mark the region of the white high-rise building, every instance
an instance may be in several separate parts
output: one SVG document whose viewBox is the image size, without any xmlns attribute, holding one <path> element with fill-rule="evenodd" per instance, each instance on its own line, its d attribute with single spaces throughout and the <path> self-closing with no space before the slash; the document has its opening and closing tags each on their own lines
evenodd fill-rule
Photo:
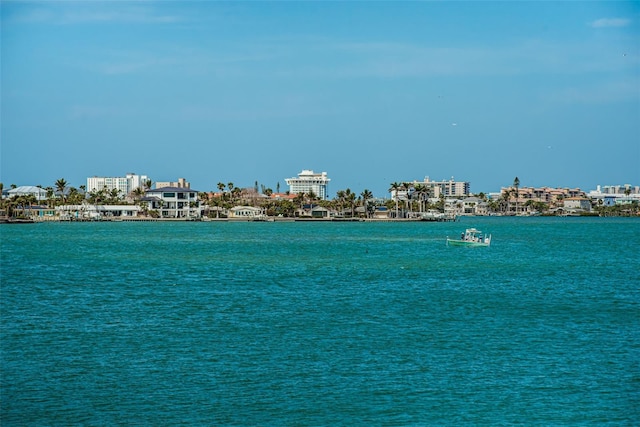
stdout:
<svg viewBox="0 0 640 427">
<path fill-rule="evenodd" d="M 146 175 L 137 175 L 133 173 L 129 173 L 124 177 L 98 177 L 96 176 L 87 178 L 87 182 L 86 191 L 89 193 L 95 191 L 100 191 L 104 189 L 108 191 L 115 189 L 119 190 L 122 195 L 125 196 L 132 192 L 135 189 L 139 187 L 143 188 L 148 178 Z"/>
<path fill-rule="evenodd" d="M 435 181 L 431 181 L 429 177 L 425 177 L 424 181 L 413 181 L 411 185 L 421 185 L 430 190 L 431 197 L 436 198 L 440 197 L 441 195 L 445 197 L 466 197 L 470 195 L 470 183 L 466 181 L 455 181 L 453 176 L 450 180 Z"/>
<path fill-rule="evenodd" d="M 406 200 L 408 194 L 412 191 L 411 186 L 415 187 L 420 185 L 428 190 L 430 198 L 449 197 L 468 197 L 470 194 L 470 183 L 465 181 L 455 181 L 453 176 L 450 180 L 435 181 L 431 181 L 429 177 L 425 177 L 424 181 L 419 181 L 415 180 L 412 182 L 404 183 L 403 188 L 397 190 L 397 196 L 396 191 L 390 189 L 391 197 L 394 201 L 396 197 L 401 200 Z"/>
<path fill-rule="evenodd" d="M 327 188 L 330 180 L 327 176 L 327 172 L 315 173 L 311 170 L 302 170 L 302 172 L 298 174 L 298 178 L 288 178 L 284 180 L 289 186 L 289 194 L 296 194 L 313 192 L 319 199 L 326 200 L 328 196 Z"/>
</svg>

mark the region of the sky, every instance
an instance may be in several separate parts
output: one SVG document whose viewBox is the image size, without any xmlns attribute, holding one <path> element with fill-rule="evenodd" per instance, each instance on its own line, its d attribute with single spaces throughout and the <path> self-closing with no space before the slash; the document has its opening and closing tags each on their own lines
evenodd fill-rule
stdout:
<svg viewBox="0 0 640 427">
<path fill-rule="evenodd" d="M 287 191 L 286 179 L 308 169 L 329 174 L 329 196 L 347 188 L 359 194 L 366 188 L 377 197 L 388 197 L 391 183 L 426 179 L 468 181 L 472 192 L 498 192 L 519 177 L 520 187 L 577 187 L 589 192 L 598 185 L 640 185 L 640 1 L 437 2 L 433 1 L 233 1 L 58 1 L 38 2 L 1 0 L 0 180 L 7 189 L 11 184 L 53 186 L 60 177 L 78 189 L 91 176 L 147 175 L 152 181 L 174 181 L 183 176 L 196 191 L 216 191 L 218 182 Z"/>
</svg>

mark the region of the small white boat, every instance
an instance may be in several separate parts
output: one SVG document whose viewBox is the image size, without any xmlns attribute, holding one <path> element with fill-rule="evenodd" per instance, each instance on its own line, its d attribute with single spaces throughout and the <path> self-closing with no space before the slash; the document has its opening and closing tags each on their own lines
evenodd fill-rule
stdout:
<svg viewBox="0 0 640 427">
<path fill-rule="evenodd" d="M 490 246 L 491 240 L 491 235 L 485 235 L 480 231 L 474 228 L 470 228 L 465 230 L 465 232 L 461 234 L 460 239 L 451 239 L 447 236 L 447 245 L 460 246 L 468 246 L 472 247 L 483 246 Z"/>
</svg>

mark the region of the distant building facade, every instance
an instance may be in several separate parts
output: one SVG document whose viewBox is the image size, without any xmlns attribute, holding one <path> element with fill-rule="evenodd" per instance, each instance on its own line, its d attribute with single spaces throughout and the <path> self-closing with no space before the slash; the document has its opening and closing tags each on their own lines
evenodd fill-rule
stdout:
<svg viewBox="0 0 640 427">
<path fill-rule="evenodd" d="M 563 200 L 563 206 L 566 210 L 571 211 L 580 211 L 591 212 L 591 202 L 589 198 L 583 197 L 571 197 Z"/>
<path fill-rule="evenodd" d="M 157 189 L 165 187 L 187 188 L 188 190 L 190 187 L 190 183 L 188 182 L 183 178 L 178 178 L 178 182 L 156 182 L 155 184 L 155 188 Z"/>
<path fill-rule="evenodd" d="M 631 203 L 634 201 L 640 202 L 640 186 L 633 186 L 629 184 L 624 184 L 626 185 L 597 186 L 596 190 L 590 191 L 588 195 L 589 197 L 597 202 L 601 201 L 604 206 L 612 206 L 618 204 L 626 204 Z"/>
<path fill-rule="evenodd" d="M 311 170 L 304 170 L 300 173 L 299 173 L 297 178 L 287 178 L 285 181 L 289 187 L 290 194 L 308 193 L 313 192 L 319 199 L 326 200 L 328 197 L 328 184 L 330 180 L 327 176 L 327 172 L 317 173 Z"/>
<path fill-rule="evenodd" d="M 464 181 L 455 181 L 454 176 L 449 180 L 435 181 L 431 181 L 429 177 L 425 177 L 424 181 L 419 181 L 415 180 L 404 184 L 403 187 L 397 190 L 391 190 L 391 198 L 394 200 L 407 200 L 408 196 L 411 196 L 418 186 L 425 188 L 429 198 L 452 197 L 466 197 L 470 196 L 470 182 Z"/>
<path fill-rule="evenodd" d="M 633 186 L 629 184 L 623 185 L 610 185 L 604 186 L 598 185 L 595 191 L 591 191 L 590 194 L 622 195 L 640 194 L 640 186 Z"/>
<path fill-rule="evenodd" d="M 87 184 L 86 189 L 87 193 L 98 191 L 105 189 L 108 191 L 115 189 L 119 191 L 124 197 L 137 188 L 144 188 L 145 184 L 148 180 L 147 175 L 137 175 L 133 173 L 129 173 L 124 177 L 98 177 L 96 176 L 87 178 Z"/>
<path fill-rule="evenodd" d="M 517 192 L 517 204 L 523 204 L 530 200 L 537 202 L 542 202 L 551 205 L 555 204 L 565 199 L 572 198 L 586 198 L 586 193 L 578 188 L 559 188 L 541 187 L 537 188 L 531 187 L 520 187 Z M 515 200 L 514 187 L 503 188 L 501 190 L 500 197 L 505 197 L 509 194 L 511 194 L 511 199 Z"/>
<path fill-rule="evenodd" d="M 431 197 L 438 198 L 441 196 L 446 197 L 468 197 L 470 194 L 470 182 L 464 181 L 455 181 L 453 175 L 450 180 L 435 181 L 431 181 L 429 177 L 425 177 L 424 181 L 420 182 L 414 181 L 414 185 L 420 184 L 430 190 Z"/>
</svg>

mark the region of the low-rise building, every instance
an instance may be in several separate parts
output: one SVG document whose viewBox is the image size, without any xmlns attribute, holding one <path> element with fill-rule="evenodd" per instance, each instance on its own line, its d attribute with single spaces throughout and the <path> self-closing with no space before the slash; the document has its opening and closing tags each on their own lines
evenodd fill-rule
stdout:
<svg viewBox="0 0 640 427">
<path fill-rule="evenodd" d="M 502 187 L 500 197 L 507 199 L 510 205 L 510 210 L 514 210 L 517 202 L 519 211 L 527 201 L 541 202 L 551 206 L 562 204 L 562 201 L 569 198 L 586 198 L 586 193 L 578 188 L 573 188 L 527 187 L 522 187 L 518 188 L 516 197 L 516 189 L 513 187 Z"/>
<path fill-rule="evenodd" d="M 330 213 L 329 209 L 326 208 L 321 206 L 315 206 L 311 211 L 311 217 L 314 218 L 327 218 L 329 217 L 331 213 Z"/>
<path fill-rule="evenodd" d="M 259 208 L 250 206 L 235 206 L 229 210 L 229 219 L 256 219 L 260 218 L 264 216 L 263 210 Z"/>
<path fill-rule="evenodd" d="M 95 220 L 130 217 L 136 217 L 141 211 L 141 207 L 137 205 L 97 205 L 84 202 L 86 203 L 75 205 L 63 205 L 55 207 L 56 217 L 61 220 Z"/>
<path fill-rule="evenodd" d="M 460 216 L 464 213 L 464 203 L 462 199 L 451 198 L 447 198 L 444 202 L 444 213 L 446 217 L 454 218 Z"/>
<path fill-rule="evenodd" d="M 476 215 L 480 216 L 489 215 L 489 209 L 488 204 L 480 198 L 476 197 L 468 197 L 463 199 L 462 200 L 462 212 L 458 215 L 468 215 L 472 216 Z"/>
<path fill-rule="evenodd" d="M 583 197 L 571 197 L 563 200 L 563 206 L 566 211 L 576 211 L 591 212 L 591 202 L 589 198 Z"/>
<path fill-rule="evenodd" d="M 158 189 L 146 190 L 145 197 L 140 200 L 146 203 L 149 210 L 157 211 L 160 218 L 198 218 L 201 216 L 200 203 L 198 196 L 198 192 L 189 188 L 169 187 L 163 187 Z"/>
<path fill-rule="evenodd" d="M 384 206 L 377 206 L 374 211 L 372 217 L 375 219 L 386 219 L 390 218 L 390 213 L 388 208 Z"/>
<path fill-rule="evenodd" d="M 42 201 L 47 199 L 47 192 L 46 190 L 36 186 L 21 186 L 8 190 L 7 193 L 8 197 L 21 196 L 34 196 L 37 201 Z"/>
</svg>

